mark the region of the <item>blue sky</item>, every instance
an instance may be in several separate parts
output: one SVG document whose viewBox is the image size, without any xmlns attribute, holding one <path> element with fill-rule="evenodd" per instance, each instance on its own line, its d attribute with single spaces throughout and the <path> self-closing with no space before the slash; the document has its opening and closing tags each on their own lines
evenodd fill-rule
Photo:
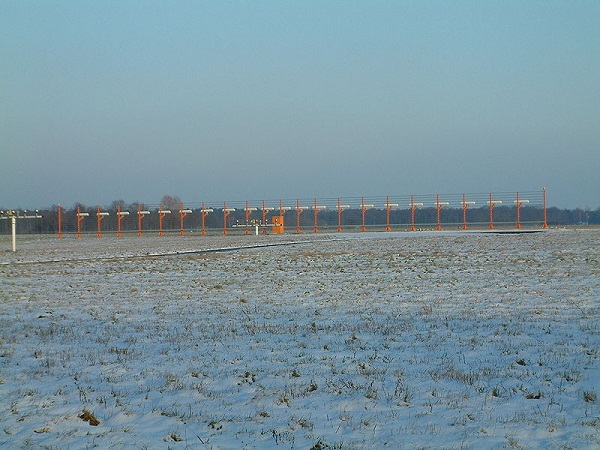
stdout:
<svg viewBox="0 0 600 450">
<path fill-rule="evenodd" d="M 117 199 L 157 204 L 164 194 L 176 195 L 188 202 L 231 200 L 540 190 L 547 186 L 549 205 L 564 207 L 600 207 L 600 1 L 49 1 L 5 0 L 0 5 L 0 206 L 33 208 L 61 204 L 107 205 Z"/>
</svg>

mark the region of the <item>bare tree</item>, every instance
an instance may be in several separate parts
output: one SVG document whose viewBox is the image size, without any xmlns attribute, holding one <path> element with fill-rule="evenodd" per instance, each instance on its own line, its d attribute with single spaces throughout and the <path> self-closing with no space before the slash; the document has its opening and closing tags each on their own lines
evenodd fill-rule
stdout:
<svg viewBox="0 0 600 450">
<path fill-rule="evenodd" d="M 161 203 L 163 207 L 164 208 L 175 211 L 179 210 L 181 202 L 181 200 L 178 196 L 164 195 L 162 198 Z"/>
</svg>

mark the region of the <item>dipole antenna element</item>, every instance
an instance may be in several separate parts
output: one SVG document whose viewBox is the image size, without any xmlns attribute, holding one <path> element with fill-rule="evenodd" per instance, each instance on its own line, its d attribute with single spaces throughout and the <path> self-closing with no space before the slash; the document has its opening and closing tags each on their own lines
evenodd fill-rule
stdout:
<svg viewBox="0 0 600 450">
<path fill-rule="evenodd" d="M 81 227 L 82 223 L 84 220 L 84 218 L 89 216 L 89 213 L 80 211 L 80 207 L 78 205 L 77 210 L 77 238 L 81 238 L 82 236 L 81 231 Z"/>
<path fill-rule="evenodd" d="M 489 229 L 493 229 L 494 228 L 493 219 L 493 211 L 496 205 L 502 203 L 502 201 L 498 200 L 493 200 L 492 195 L 492 193 L 490 193 L 488 202 L 489 208 Z"/>
<path fill-rule="evenodd" d="M 546 229 L 548 228 L 547 219 L 547 214 L 546 195 L 546 187 L 544 187 L 543 190 L 543 223 L 542 228 Z"/>
<path fill-rule="evenodd" d="M 466 198 L 466 194 L 463 194 L 463 198 L 461 203 L 463 211 L 463 220 L 462 229 L 465 230 L 467 229 L 467 210 L 469 205 L 473 205 L 476 203 L 473 201 L 467 201 Z"/>
<path fill-rule="evenodd" d="M 364 232 L 366 231 L 365 216 L 368 209 L 373 207 L 375 205 L 369 204 L 365 204 L 364 199 L 364 197 L 361 197 L 361 231 Z"/>
<path fill-rule="evenodd" d="M 440 218 L 442 206 L 447 205 L 449 205 L 449 202 L 440 202 L 440 198 L 439 193 L 436 197 L 436 211 L 437 209 L 436 216 L 436 230 L 439 230 L 438 231 L 442 229 L 441 224 L 441 218 Z"/>
<path fill-rule="evenodd" d="M 300 206 L 299 199 L 297 199 L 296 204 L 296 225 L 297 225 L 296 229 L 296 233 L 301 233 L 300 218 L 302 212 L 309 208 L 306 206 Z"/>
<path fill-rule="evenodd" d="M 314 214 L 314 232 L 317 233 L 318 231 L 318 216 L 321 211 L 327 208 L 326 207 L 326 206 L 319 205 L 317 204 L 317 200 L 315 197 L 314 202 L 313 208 Z"/>
<path fill-rule="evenodd" d="M 415 225 L 415 212 L 418 206 L 423 206 L 423 203 L 421 202 L 418 203 L 414 202 L 414 195 L 411 195 L 410 207 L 411 213 L 411 225 L 410 229 L 411 231 L 415 231 L 416 230 Z"/>
<path fill-rule="evenodd" d="M 519 229 L 521 228 L 520 215 L 520 210 L 523 204 L 525 203 L 529 203 L 529 200 L 520 199 L 519 196 L 519 192 L 517 192 L 516 195 L 516 200 L 513 201 L 516 205 L 516 228 Z"/>
<path fill-rule="evenodd" d="M 57 237 L 59 238 L 63 238 L 62 227 L 62 207 L 59 203 L 58 208 L 58 233 Z"/>
<path fill-rule="evenodd" d="M 269 211 L 273 211 L 275 209 L 272 207 L 267 207 L 264 200 L 262 202 L 262 226 L 263 224 L 262 234 L 266 234 L 267 232 L 267 216 Z"/>
<path fill-rule="evenodd" d="M 386 206 L 385 204 L 386 212 L 386 229 L 384 229 L 388 232 L 391 231 L 390 220 L 390 216 L 392 208 L 400 206 L 398 204 L 392 203 L 389 202 L 389 196 L 386 196 Z"/>
<path fill-rule="evenodd" d="M 342 213 L 345 209 L 349 209 L 351 207 L 348 205 L 343 205 L 341 204 L 341 200 L 338 196 L 337 203 L 337 221 L 338 223 L 337 232 L 341 232 L 342 230 L 341 221 L 341 217 Z"/>
<path fill-rule="evenodd" d="M 124 218 L 124 217 L 129 215 L 129 211 L 121 211 L 121 206 L 117 204 L 117 216 L 118 226 L 117 237 L 121 237 L 122 236 L 121 227 L 121 223 Z"/>
<path fill-rule="evenodd" d="M 107 212 L 102 212 L 100 207 L 98 207 L 97 210 L 97 236 L 98 238 L 102 237 L 102 221 L 105 217 L 109 215 L 109 213 Z"/>
<path fill-rule="evenodd" d="M 250 234 L 250 230 L 249 228 L 250 222 L 250 218 L 253 211 L 256 211 L 257 208 L 251 207 L 249 207 L 249 203 L 250 202 L 246 201 L 245 206 L 245 226 L 246 226 L 245 230 L 245 234 Z"/>
<path fill-rule="evenodd" d="M 37 209 L 34 215 L 28 214 L 26 210 L 22 213 L 12 210 L 7 211 L 0 211 L 0 218 L 5 220 L 9 219 L 11 220 L 12 242 L 12 252 L 16 252 L 16 220 L 19 219 L 42 218 Z"/>
<path fill-rule="evenodd" d="M 167 214 L 171 214 L 171 210 L 163 210 L 162 208 L 162 204 L 159 204 L 159 208 L 158 212 L 159 216 L 159 236 L 163 236 L 164 235 L 163 230 L 163 220 L 164 218 Z"/>
<path fill-rule="evenodd" d="M 235 208 L 227 208 L 227 206 L 226 202 L 224 202 L 223 211 L 223 233 L 224 235 L 228 234 L 227 219 L 231 212 L 235 211 Z"/>
<path fill-rule="evenodd" d="M 213 208 L 205 208 L 204 202 L 202 202 L 201 209 L 201 224 L 202 228 L 201 229 L 201 234 L 206 236 L 205 220 L 208 214 L 208 213 L 213 212 Z"/>
<path fill-rule="evenodd" d="M 143 210 L 141 209 L 142 205 L 138 204 L 138 208 L 137 212 L 138 218 L 138 231 L 137 235 L 142 237 L 143 233 L 142 228 L 142 223 L 144 216 L 149 215 L 151 211 Z"/>
<path fill-rule="evenodd" d="M 180 207 L 179 211 L 180 217 L 180 234 L 181 236 L 185 235 L 184 223 L 184 219 L 186 215 L 192 213 L 192 210 L 188 209 L 184 209 L 184 207 L 183 203 L 180 203 Z"/>
</svg>

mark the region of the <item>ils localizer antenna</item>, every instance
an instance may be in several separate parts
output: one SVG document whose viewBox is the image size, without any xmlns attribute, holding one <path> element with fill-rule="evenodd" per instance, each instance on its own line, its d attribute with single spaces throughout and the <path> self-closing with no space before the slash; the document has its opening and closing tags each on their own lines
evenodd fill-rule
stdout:
<svg viewBox="0 0 600 450">
<path fill-rule="evenodd" d="M 21 212 L 14 210 L 9 210 L 7 211 L 0 211 L 0 219 L 7 220 L 11 220 L 12 238 L 12 252 L 16 252 L 16 223 L 17 219 L 38 219 L 42 218 L 37 209 L 34 214 L 28 213 L 27 209 Z"/>
</svg>

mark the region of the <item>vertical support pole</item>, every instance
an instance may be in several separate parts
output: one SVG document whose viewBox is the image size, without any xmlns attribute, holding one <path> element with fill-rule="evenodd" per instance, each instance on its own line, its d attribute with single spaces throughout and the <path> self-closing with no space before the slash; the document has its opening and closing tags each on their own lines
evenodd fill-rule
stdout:
<svg viewBox="0 0 600 450">
<path fill-rule="evenodd" d="M 247 200 L 245 203 L 245 226 L 246 226 L 245 230 L 245 234 L 250 234 L 249 225 L 249 221 L 251 213 L 249 209 L 249 205 Z"/>
<path fill-rule="evenodd" d="M 101 213 L 101 209 L 99 206 L 97 209 L 97 236 L 98 238 L 102 237 L 102 221 L 104 217 Z"/>
<path fill-rule="evenodd" d="M 318 217 L 319 211 L 317 207 L 317 200 L 315 197 L 314 202 L 313 210 L 314 214 L 314 233 L 317 233 L 318 231 Z"/>
<path fill-rule="evenodd" d="M 103 219 L 103 216 L 99 213 L 101 213 L 101 208 L 99 207 L 97 207 L 97 236 L 98 238 L 102 237 L 101 227 L 101 223 Z"/>
<path fill-rule="evenodd" d="M 337 232 L 341 232 L 342 231 L 341 222 L 341 215 L 343 210 L 341 206 L 341 200 L 338 196 L 337 203 L 337 215 L 338 223 Z"/>
<path fill-rule="evenodd" d="M 166 214 L 161 211 L 163 211 L 162 206 L 162 204 L 159 204 L 159 212 L 158 210 L 159 216 L 159 236 L 163 236 L 164 235 L 163 230 L 163 220 Z"/>
<path fill-rule="evenodd" d="M 543 223 L 542 227 L 543 229 L 547 229 L 548 228 L 547 221 L 546 192 L 546 188 L 544 186 L 543 191 Z"/>
<path fill-rule="evenodd" d="M 180 207 L 179 211 L 180 215 L 180 234 L 181 236 L 185 235 L 184 223 L 184 219 L 186 215 L 186 214 L 184 211 L 184 207 L 183 203 L 180 203 Z"/>
<path fill-rule="evenodd" d="M 516 228 L 519 229 L 521 228 L 520 217 L 520 210 L 522 205 L 519 199 L 519 192 L 517 192 L 516 195 Z"/>
<path fill-rule="evenodd" d="M 207 215 L 207 211 L 206 213 L 205 208 L 204 202 L 202 202 L 201 209 L 201 233 L 202 235 L 206 235 L 205 223 L 205 219 Z"/>
<path fill-rule="evenodd" d="M 229 212 L 227 208 L 226 202 L 224 202 L 223 213 L 223 234 L 226 235 L 228 234 L 227 225 L 227 217 L 229 216 Z"/>
<path fill-rule="evenodd" d="M 386 227 L 385 229 L 388 233 L 391 229 L 390 224 L 390 218 L 391 208 L 389 202 L 389 196 L 386 196 Z"/>
<path fill-rule="evenodd" d="M 441 207 L 439 199 L 439 194 L 437 194 L 436 197 L 436 230 L 439 230 L 437 231 L 442 230 L 440 217 Z"/>
<path fill-rule="evenodd" d="M 267 232 L 267 216 L 268 212 L 265 203 L 264 199 L 262 202 L 262 226 L 263 224 L 262 234 L 266 234 Z"/>
<path fill-rule="evenodd" d="M 142 229 L 142 224 L 143 216 L 141 213 L 141 206 L 142 205 L 138 204 L 138 212 L 137 210 L 138 218 L 138 231 L 137 235 L 140 236 L 144 235 L 143 234 Z"/>
<path fill-rule="evenodd" d="M 490 193 L 489 196 L 489 229 L 493 229 L 494 228 L 493 221 L 493 210 L 495 206 L 495 205 L 492 199 L 492 193 Z"/>
<path fill-rule="evenodd" d="M 361 232 L 365 232 L 366 230 L 365 221 L 365 217 L 366 211 L 364 201 L 364 197 L 361 197 Z"/>
<path fill-rule="evenodd" d="M 415 213 L 416 207 L 414 203 L 414 195 L 411 195 L 411 201 L 410 205 L 411 213 L 411 225 L 410 229 L 411 231 L 415 231 L 416 230 L 415 225 Z"/>
<path fill-rule="evenodd" d="M 121 209 L 120 205 L 117 205 L 117 237 L 121 237 L 122 236 L 121 229 L 121 222 L 123 218 L 123 216 L 121 216 Z"/>
<path fill-rule="evenodd" d="M 81 232 L 81 223 L 83 220 L 83 216 L 81 216 L 80 208 L 78 205 L 77 210 L 77 238 L 81 238 L 82 237 Z"/>
<path fill-rule="evenodd" d="M 59 203 L 58 208 L 58 238 L 63 238 L 62 229 L 62 207 Z"/>
<path fill-rule="evenodd" d="M 301 233 L 300 220 L 300 218 L 302 211 L 301 207 L 300 209 L 299 199 L 297 199 L 296 204 L 296 225 L 297 225 L 296 229 L 296 233 Z"/>
<path fill-rule="evenodd" d="M 11 216 L 11 221 L 12 241 L 12 252 L 16 252 L 16 219 L 15 214 L 14 212 Z"/>
<path fill-rule="evenodd" d="M 467 210 L 468 206 L 466 202 L 466 196 L 464 193 L 463 195 L 462 207 L 463 211 L 463 222 L 462 229 L 465 230 L 467 229 Z"/>
</svg>

